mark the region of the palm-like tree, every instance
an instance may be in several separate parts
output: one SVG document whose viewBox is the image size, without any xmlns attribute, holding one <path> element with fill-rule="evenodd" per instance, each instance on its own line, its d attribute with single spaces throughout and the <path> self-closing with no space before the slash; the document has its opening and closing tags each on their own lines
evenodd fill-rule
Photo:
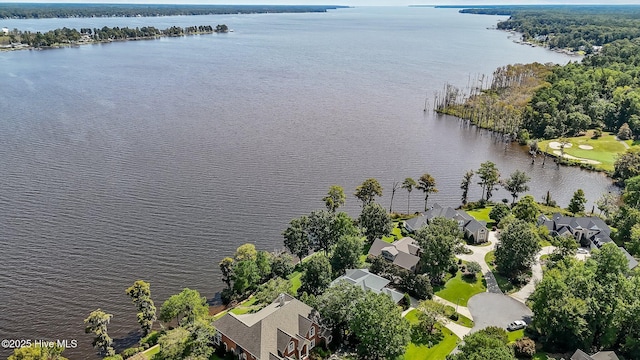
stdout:
<svg viewBox="0 0 640 360">
<path fill-rule="evenodd" d="M 413 178 L 409 177 L 403 181 L 403 182 L 401 186 L 402 188 L 407 190 L 408 192 L 408 207 L 407 214 L 411 213 L 410 212 L 410 195 L 413 189 L 414 188 L 415 188 L 417 184 Z"/>
<path fill-rule="evenodd" d="M 420 177 L 416 188 L 422 190 L 425 194 L 425 204 L 424 211 L 427 211 L 427 206 L 428 198 L 430 193 L 437 193 L 438 191 L 435 180 L 430 174 L 426 173 Z"/>
</svg>

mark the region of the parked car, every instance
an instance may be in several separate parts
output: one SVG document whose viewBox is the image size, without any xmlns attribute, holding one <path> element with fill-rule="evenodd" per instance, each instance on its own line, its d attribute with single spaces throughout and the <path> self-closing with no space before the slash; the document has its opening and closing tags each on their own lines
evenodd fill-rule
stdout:
<svg viewBox="0 0 640 360">
<path fill-rule="evenodd" d="M 577 250 L 577 254 L 589 254 L 589 251 L 586 249 L 582 248 L 578 248 Z"/>
<path fill-rule="evenodd" d="M 527 325 L 524 321 L 520 320 L 515 320 L 515 321 L 511 323 L 507 326 L 507 330 L 510 331 L 514 331 L 525 328 Z"/>
</svg>

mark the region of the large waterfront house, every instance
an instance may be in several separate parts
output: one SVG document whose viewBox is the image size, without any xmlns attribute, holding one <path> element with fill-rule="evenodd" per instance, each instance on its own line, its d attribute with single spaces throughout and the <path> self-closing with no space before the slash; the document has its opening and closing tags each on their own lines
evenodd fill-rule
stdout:
<svg viewBox="0 0 640 360">
<path fill-rule="evenodd" d="M 346 270 L 346 274 L 333 281 L 330 286 L 333 286 L 343 281 L 359 287 L 366 291 L 371 291 L 377 294 L 383 293 L 389 296 L 396 304 L 404 299 L 404 295 L 396 290 L 386 287 L 391 281 L 372 273 L 370 273 L 368 269 L 350 269 Z"/>
<path fill-rule="evenodd" d="M 281 294 L 274 302 L 257 312 L 239 315 L 230 312 L 213 323 L 216 333 L 214 344 L 218 347 L 233 354 L 237 358 L 241 360 L 276 360 L 295 359 L 304 360 L 309 358 L 310 351 L 322 342 L 330 343 L 332 339 L 329 330 L 319 325 L 315 310 L 307 305 L 287 294 Z"/>
<path fill-rule="evenodd" d="M 414 272 L 416 271 L 416 267 L 420 259 L 420 249 L 416 241 L 413 238 L 405 237 L 392 243 L 389 243 L 379 239 L 375 239 L 367 255 L 372 257 L 381 256 L 388 261 L 406 270 Z"/>
<path fill-rule="evenodd" d="M 465 237 L 471 242 L 475 244 L 485 243 L 488 239 L 488 230 L 485 223 L 477 221 L 470 215 L 463 210 L 457 210 L 451 207 L 442 207 L 435 203 L 428 211 L 413 218 L 405 221 L 405 227 L 409 232 L 413 233 L 422 227 L 427 225 L 433 218 L 440 217 L 455 220 L 458 224 L 459 229 L 463 232 Z"/>
<path fill-rule="evenodd" d="M 583 246 L 595 249 L 602 247 L 605 243 L 614 243 L 610 236 L 611 230 L 602 219 L 595 217 L 576 217 L 566 216 L 556 213 L 550 219 L 543 214 L 538 217 L 538 225 L 546 227 L 552 236 L 567 236 L 572 237 Z M 630 255 L 624 247 L 619 247 L 628 260 L 628 265 L 630 270 L 638 266 L 638 261 Z"/>
<path fill-rule="evenodd" d="M 601 351 L 596 353 L 592 355 L 590 355 L 579 349 L 571 356 L 570 360 L 620 360 L 614 351 Z"/>
</svg>

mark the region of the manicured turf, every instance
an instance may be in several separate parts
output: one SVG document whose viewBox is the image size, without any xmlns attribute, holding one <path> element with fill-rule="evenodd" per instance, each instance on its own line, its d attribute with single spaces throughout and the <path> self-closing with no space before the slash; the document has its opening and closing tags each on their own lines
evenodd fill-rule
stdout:
<svg viewBox="0 0 640 360">
<path fill-rule="evenodd" d="M 515 341 L 523 337 L 524 337 L 524 329 L 520 329 L 520 330 L 509 332 L 508 333 L 508 338 L 510 343 Z"/>
<path fill-rule="evenodd" d="M 474 322 L 470 319 L 463 315 L 458 313 L 458 320 L 454 321 L 450 319 L 449 320 L 454 322 L 459 325 L 471 328 L 474 326 Z M 447 316 L 449 316 L 455 313 L 455 308 L 451 306 L 447 306 L 446 309 Z"/>
<path fill-rule="evenodd" d="M 292 293 L 297 294 L 298 289 L 301 287 L 301 280 L 302 272 L 298 271 L 297 271 L 293 273 L 287 278 L 291 281 L 291 289 Z"/>
<path fill-rule="evenodd" d="M 423 360 L 427 359 L 432 360 L 444 360 L 449 353 L 455 348 L 459 340 L 459 338 L 446 328 L 438 326 L 441 330 L 444 336 L 443 340 L 430 348 L 425 345 L 418 345 L 412 342 L 408 345 L 404 356 L 399 359 L 408 360 Z"/>
<path fill-rule="evenodd" d="M 401 226 L 399 222 L 394 222 L 393 224 L 394 226 L 391 232 L 391 235 L 389 236 L 382 237 L 382 240 L 386 242 L 391 243 L 403 237 L 400 227 Z"/>
<path fill-rule="evenodd" d="M 563 153 L 579 158 L 595 160 L 602 163 L 594 166 L 599 169 L 607 171 L 613 171 L 614 167 L 613 165 L 618 155 L 623 153 L 627 150 L 623 144 L 615 139 L 615 135 L 610 133 L 604 133 L 599 139 L 592 139 L 593 131 L 588 131 L 586 135 L 578 137 L 566 138 L 573 145 L 569 148 L 565 148 Z M 540 141 L 537 146 L 543 151 L 553 154 L 553 150 L 547 145 L 553 141 L 559 142 L 558 139 Z M 591 150 L 579 149 L 579 145 L 588 145 L 594 148 Z"/>
<path fill-rule="evenodd" d="M 142 351 L 142 355 L 146 357 L 148 359 L 152 359 L 155 355 L 159 353 L 160 349 L 160 347 L 159 345 L 155 345 L 151 347 L 143 352 Z"/>
<path fill-rule="evenodd" d="M 466 278 L 462 276 L 462 272 L 459 270 L 455 277 L 452 278 L 447 281 L 442 289 L 434 289 L 436 295 L 453 303 L 457 303 L 461 306 L 466 306 L 469 299 L 475 295 L 486 291 L 486 283 L 483 276 L 477 273 L 475 281 Z"/>
<path fill-rule="evenodd" d="M 484 221 L 487 223 L 493 222 L 493 221 L 489 216 L 490 211 L 492 210 L 493 206 L 486 206 L 488 207 L 473 210 L 467 211 L 466 212 L 477 220 L 480 221 Z"/>
</svg>

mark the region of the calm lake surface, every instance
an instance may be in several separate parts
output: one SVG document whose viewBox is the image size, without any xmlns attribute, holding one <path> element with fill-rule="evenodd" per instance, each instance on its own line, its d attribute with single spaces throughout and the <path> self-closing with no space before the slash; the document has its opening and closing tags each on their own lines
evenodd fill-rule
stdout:
<svg viewBox="0 0 640 360">
<path fill-rule="evenodd" d="M 124 290 L 137 279 L 150 280 L 157 307 L 169 296 L 189 286 L 211 299 L 222 288 L 217 263 L 247 241 L 266 251 L 282 248 L 281 233 L 290 219 L 323 206 L 321 199 L 331 184 L 343 185 L 348 195 L 346 211 L 357 217 L 360 203 L 350 194 L 365 178 L 376 177 L 386 189 L 383 204 L 389 207 L 391 183 L 430 172 L 435 178 L 440 192 L 430 197 L 430 203 L 458 206 L 462 174 L 487 160 L 495 161 L 504 176 L 519 168 L 531 175 L 531 193 L 539 200 L 550 189 L 553 198 L 565 207 L 575 190 L 583 187 L 591 204 L 612 186 L 604 176 L 572 168 L 556 168 L 553 163 L 530 165 L 530 159 L 518 146 L 506 146 L 489 133 L 464 126 L 457 119 L 422 112 L 426 93 L 430 97 L 448 81 L 463 87 L 477 74 L 490 74 L 497 66 L 531 61 L 565 63 L 576 58 L 513 43 L 505 32 L 489 29 L 500 17 L 458 14 L 454 9 L 412 8 L 353 8 L 313 14 L 278 14 L 144 18 L 0 20 L 0 26 L 43 32 L 57 27 L 152 26 L 157 27 L 228 24 L 233 33 L 85 46 L 57 50 L 0 52 L 0 338 L 78 339 L 79 347 L 64 352 L 71 359 L 94 358 L 90 337 L 83 332 L 83 319 L 97 307 L 114 315 L 108 333 L 117 340 L 136 330 L 135 310 Z M 407 193 L 401 190 L 395 196 L 394 209 L 406 211 Z M 421 193 L 412 193 L 412 212 L 422 209 Z M 471 199 L 480 198 L 480 187 L 474 186 Z M 501 190 L 494 199 L 509 197 Z M 2 359 L 10 353 L 0 349 Z"/>
</svg>

